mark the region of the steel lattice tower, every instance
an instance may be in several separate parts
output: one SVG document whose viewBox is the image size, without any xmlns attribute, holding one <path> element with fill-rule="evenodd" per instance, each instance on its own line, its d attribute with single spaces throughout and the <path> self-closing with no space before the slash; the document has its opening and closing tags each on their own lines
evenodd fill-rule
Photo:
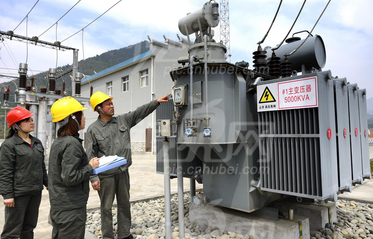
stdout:
<svg viewBox="0 0 373 239">
<path fill-rule="evenodd" d="M 229 0 L 220 0 L 220 29 L 221 41 L 227 48 L 227 60 L 230 61 L 231 54 L 230 51 L 230 35 L 229 16 Z"/>
</svg>

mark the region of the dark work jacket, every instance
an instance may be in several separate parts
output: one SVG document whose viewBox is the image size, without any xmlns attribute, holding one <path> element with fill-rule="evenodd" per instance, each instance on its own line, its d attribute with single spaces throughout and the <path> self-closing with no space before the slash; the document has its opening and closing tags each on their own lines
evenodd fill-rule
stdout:
<svg viewBox="0 0 373 239">
<path fill-rule="evenodd" d="M 127 159 L 127 164 L 119 167 L 108 170 L 99 174 L 99 178 L 109 177 L 120 173 L 127 169 L 132 164 L 131 153 L 130 129 L 155 110 L 159 105 L 156 99 L 142 106 L 131 112 L 114 117 L 108 122 L 103 121 L 100 117 L 88 127 L 86 135 L 86 141 L 87 148 L 86 150 L 89 158 L 116 155 Z M 91 182 L 99 180 L 98 175 L 92 175 Z"/>
<path fill-rule="evenodd" d="M 88 158 L 82 146 L 81 140 L 77 137 L 71 136 L 66 136 L 62 137 L 58 137 L 53 143 L 50 152 L 48 172 L 49 178 L 49 194 L 51 209 L 54 210 L 67 210 L 80 208 L 87 204 L 89 193 L 89 179 L 92 168 L 90 164 L 88 164 Z"/>
<path fill-rule="evenodd" d="M 44 162 L 44 149 L 40 140 L 30 135 L 31 142 L 32 146 L 25 141 L 15 133 L 11 138 L 7 139 L 2 143 L 0 153 L 0 193 L 4 199 L 14 198 L 19 196 L 37 193 L 43 190 L 43 185 L 48 186 L 48 180 L 45 163 Z"/>
</svg>

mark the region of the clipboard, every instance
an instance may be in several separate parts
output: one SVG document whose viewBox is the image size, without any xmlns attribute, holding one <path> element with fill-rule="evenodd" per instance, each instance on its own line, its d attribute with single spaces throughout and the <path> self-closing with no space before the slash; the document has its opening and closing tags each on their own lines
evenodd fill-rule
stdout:
<svg viewBox="0 0 373 239">
<path fill-rule="evenodd" d="M 126 159 L 122 157 L 117 157 L 113 162 L 103 165 L 100 166 L 92 170 L 92 174 L 98 174 L 105 171 L 121 166 L 127 164 L 127 159 Z"/>
</svg>

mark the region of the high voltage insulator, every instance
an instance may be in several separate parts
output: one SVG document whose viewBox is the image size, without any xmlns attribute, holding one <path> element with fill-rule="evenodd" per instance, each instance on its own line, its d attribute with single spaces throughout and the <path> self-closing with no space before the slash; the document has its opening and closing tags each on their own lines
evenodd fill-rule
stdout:
<svg viewBox="0 0 373 239">
<path fill-rule="evenodd" d="M 80 95 L 81 91 L 81 84 L 80 83 L 76 83 L 76 90 L 75 88 L 76 95 Z"/>
<path fill-rule="evenodd" d="M 268 73 L 266 57 L 266 51 L 263 51 L 260 45 L 259 44 L 257 51 L 254 51 L 253 54 L 254 55 L 253 58 L 254 59 L 253 63 L 254 63 L 253 67 L 254 67 L 256 72 L 267 74 Z"/>
<path fill-rule="evenodd" d="M 18 72 L 20 76 L 19 81 L 19 88 L 21 88 L 25 89 L 26 87 L 26 79 L 27 81 L 26 77 L 28 68 L 28 65 L 25 63 L 20 63 L 19 66 L 19 70 Z"/>
<path fill-rule="evenodd" d="M 80 96 L 81 92 L 81 79 L 83 78 L 83 74 L 79 72 L 77 72 L 75 76 L 75 94 L 78 96 Z"/>
<path fill-rule="evenodd" d="M 50 68 L 49 71 L 48 75 L 49 83 L 49 90 L 50 92 L 54 92 L 55 90 L 56 80 L 55 82 L 56 70 L 55 68 Z"/>
<path fill-rule="evenodd" d="M 287 57 L 286 56 L 283 62 L 282 62 L 280 67 L 281 69 L 281 76 L 284 77 L 290 77 L 292 73 L 292 67 L 291 69 L 292 64 L 293 63 L 289 62 Z"/>
<path fill-rule="evenodd" d="M 9 97 L 10 91 L 8 87 L 4 92 L 4 101 L 9 101 Z"/>
<path fill-rule="evenodd" d="M 272 57 L 268 59 L 267 63 L 269 68 L 269 75 L 275 78 L 279 78 L 280 76 L 280 66 L 281 62 L 280 61 L 280 57 L 277 57 L 273 51 L 272 56 Z"/>
</svg>

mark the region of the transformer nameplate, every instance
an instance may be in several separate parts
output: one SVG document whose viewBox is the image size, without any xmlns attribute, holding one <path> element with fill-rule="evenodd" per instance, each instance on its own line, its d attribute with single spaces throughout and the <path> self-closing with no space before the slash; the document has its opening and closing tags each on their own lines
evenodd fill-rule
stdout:
<svg viewBox="0 0 373 239">
<path fill-rule="evenodd" d="M 310 77 L 296 80 L 279 82 L 275 83 L 259 85 L 257 87 L 257 108 L 258 112 L 272 111 L 292 109 L 305 108 L 318 107 L 317 90 L 317 77 Z"/>
</svg>

